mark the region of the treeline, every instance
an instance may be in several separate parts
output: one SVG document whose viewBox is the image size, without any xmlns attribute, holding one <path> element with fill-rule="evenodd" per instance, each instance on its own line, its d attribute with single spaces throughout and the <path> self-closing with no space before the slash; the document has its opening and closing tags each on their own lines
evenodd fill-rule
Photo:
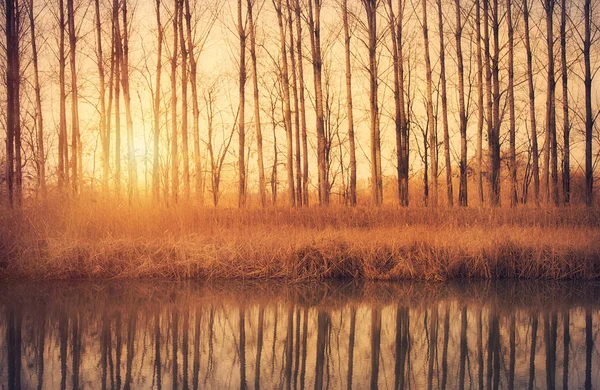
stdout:
<svg viewBox="0 0 600 390">
<path fill-rule="evenodd" d="M 501 205 L 501 184 L 508 187 L 510 206 L 524 203 L 570 204 L 573 196 L 572 169 L 580 167 L 585 177 L 584 202 L 591 206 L 594 196 L 594 169 L 598 160 L 597 96 L 592 79 L 600 67 L 598 56 L 599 20 L 592 0 L 332 0 L 151 0 L 55 0 L 8 0 L 3 4 L 5 45 L 6 111 L 3 124 L 6 131 L 5 176 L 7 204 L 21 204 L 26 188 L 44 198 L 49 189 L 75 197 L 86 191 L 96 192 L 96 149 L 99 142 L 100 194 L 139 202 L 142 183 L 155 202 L 204 202 L 207 189 L 216 207 L 223 191 L 224 168 L 233 155 L 239 207 L 245 207 L 253 190 L 259 206 L 282 203 L 277 194 L 284 183 L 288 206 L 307 206 L 311 198 L 327 206 L 335 193 L 344 204 L 357 205 L 361 156 L 370 170 L 368 185 L 372 205 L 382 205 L 384 181 L 394 180 L 398 204 L 409 206 L 409 183 L 419 183 L 425 205 Z M 204 68 L 201 56 L 211 38 L 225 36 L 235 64 L 237 98 L 223 121 L 222 95 L 227 95 L 219 81 L 227 54 L 211 69 Z M 58 114 L 44 102 L 40 64 L 40 44 L 48 53 L 45 61 L 55 66 L 59 89 Z M 134 14 L 153 21 L 151 32 L 135 34 Z M 150 136 L 146 138 L 143 101 L 151 102 Z M 359 127 L 368 128 L 368 150 L 362 149 Z M 95 81 L 80 81 L 82 69 L 95 75 Z M 146 143 L 143 157 L 136 152 L 139 142 Z M 539 102 L 545 103 L 544 116 L 536 112 Z M 93 95 L 79 91 L 93 83 Z M 394 174 L 386 176 L 384 165 L 394 167 Z M 285 169 L 285 179 L 279 179 L 279 166 Z M 147 51 L 146 40 L 155 40 L 151 50 Z M 80 103 L 94 106 L 92 115 Z M 394 142 L 389 153 L 381 145 Z M 363 85 L 368 97 L 357 92 Z M 132 61 L 132 44 L 138 52 Z M 84 67 L 94 62 L 94 71 Z"/>
</svg>

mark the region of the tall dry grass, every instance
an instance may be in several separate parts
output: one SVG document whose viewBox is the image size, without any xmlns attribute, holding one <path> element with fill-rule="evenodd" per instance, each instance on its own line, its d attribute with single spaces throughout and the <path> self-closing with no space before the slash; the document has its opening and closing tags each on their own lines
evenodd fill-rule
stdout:
<svg viewBox="0 0 600 390">
<path fill-rule="evenodd" d="M 294 282 L 332 278 L 399 279 L 505 278 L 591 279 L 600 277 L 600 209 L 579 207 L 495 209 L 478 208 L 458 209 L 314 207 L 303 209 L 275 208 L 246 210 L 202 208 L 181 206 L 168 208 L 145 205 L 131 207 L 123 205 L 82 200 L 75 202 L 53 200 L 29 205 L 20 210 L 0 210 L 0 275 L 5 278 L 65 279 L 76 278 L 257 278 L 279 278 Z"/>
</svg>

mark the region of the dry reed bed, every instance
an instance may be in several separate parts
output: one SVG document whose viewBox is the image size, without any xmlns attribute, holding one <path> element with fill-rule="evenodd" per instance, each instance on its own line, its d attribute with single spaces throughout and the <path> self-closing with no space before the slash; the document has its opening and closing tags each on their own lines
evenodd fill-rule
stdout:
<svg viewBox="0 0 600 390">
<path fill-rule="evenodd" d="M 415 279 L 442 280 L 458 278 L 600 279 L 600 211 L 582 208 L 494 210 L 486 209 L 406 209 L 330 208 L 246 210 L 185 208 L 133 208 L 90 203 L 72 206 L 60 204 L 30 206 L 18 212 L 4 210 L 0 215 L 0 276 L 11 278 L 55 279 L 162 278 L 177 279 L 200 278 L 283 279 L 295 282 L 336 278 L 355 278 L 385 280 Z"/>
</svg>

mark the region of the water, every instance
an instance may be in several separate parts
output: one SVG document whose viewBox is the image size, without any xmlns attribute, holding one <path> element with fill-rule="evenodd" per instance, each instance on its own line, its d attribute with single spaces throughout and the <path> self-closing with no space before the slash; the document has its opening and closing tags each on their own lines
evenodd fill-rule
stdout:
<svg viewBox="0 0 600 390">
<path fill-rule="evenodd" d="M 201 282 L 125 282 L 93 283 L 6 283 L 0 286 L 0 388 L 158 388 L 315 388 L 322 389 L 355 388 L 457 389 L 500 388 L 595 388 L 600 382 L 599 326 L 600 282 L 551 282 L 351 283 L 306 284 L 287 286 L 283 283 Z"/>
</svg>

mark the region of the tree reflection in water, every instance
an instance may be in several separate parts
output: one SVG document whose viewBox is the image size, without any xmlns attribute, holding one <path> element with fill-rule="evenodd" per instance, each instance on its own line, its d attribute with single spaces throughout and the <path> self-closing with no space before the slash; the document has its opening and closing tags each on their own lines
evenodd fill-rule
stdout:
<svg viewBox="0 0 600 390">
<path fill-rule="evenodd" d="M 4 388 L 87 388 L 118 389 L 141 388 L 244 388 L 327 389 L 348 388 L 443 389 L 554 388 L 591 389 L 600 373 L 597 345 L 600 287 L 598 283 L 487 282 L 437 283 L 343 283 L 284 286 L 272 283 L 204 282 L 149 284 L 138 282 L 122 286 L 115 283 L 46 283 L 39 285 L 11 284 L 0 287 L 0 386 Z"/>
</svg>

